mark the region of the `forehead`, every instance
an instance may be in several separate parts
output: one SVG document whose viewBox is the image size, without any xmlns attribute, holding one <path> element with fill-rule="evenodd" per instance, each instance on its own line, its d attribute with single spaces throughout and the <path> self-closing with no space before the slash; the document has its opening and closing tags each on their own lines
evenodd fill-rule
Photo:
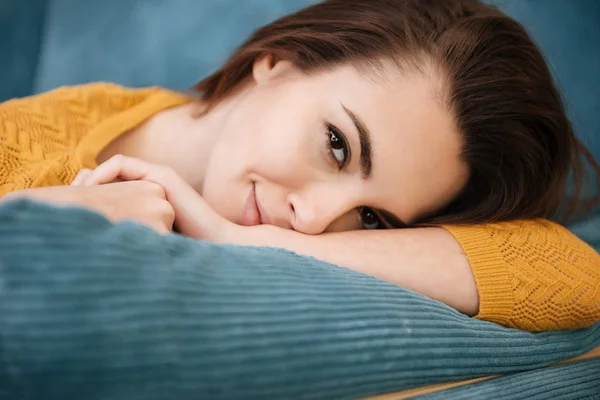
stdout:
<svg viewBox="0 0 600 400">
<path fill-rule="evenodd" d="M 340 101 L 360 117 L 367 126 L 371 134 L 373 153 L 373 178 L 364 182 L 364 191 L 371 196 L 369 205 L 387 209 L 407 221 L 412 221 L 430 212 L 434 212 L 448 203 L 457 195 L 466 182 L 468 173 L 466 164 L 460 158 L 462 143 L 452 112 L 444 105 L 441 95 L 443 81 L 434 68 L 412 69 L 401 70 L 393 64 L 385 64 L 377 72 L 361 71 L 351 66 L 339 67 L 322 76 L 328 82 L 322 82 L 323 87 L 328 87 L 333 101 Z"/>
</svg>

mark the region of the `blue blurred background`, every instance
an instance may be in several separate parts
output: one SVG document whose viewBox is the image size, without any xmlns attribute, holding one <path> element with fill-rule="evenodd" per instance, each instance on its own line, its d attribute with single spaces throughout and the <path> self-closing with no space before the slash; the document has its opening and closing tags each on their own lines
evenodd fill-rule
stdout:
<svg viewBox="0 0 600 400">
<path fill-rule="evenodd" d="M 41 92 L 60 86 L 97 81 L 108 81 L 131 86 L 157 85 L 175 89 L 187 88 L 218 67 L 231 51 L 255 28 L 279 16 L 314 2 L 314 0 L 0 0 L 0 101 Z M 543 50 L 563 92 L 570 115 L 580 137 L 600 160 L 600 0 L 489 0 L 525 25 Z"/>
<path fill-rule="evenodd" d="M 132 86 L 158 85 L 176 89 L 185 89 L 215 69 L 238 44 L 255 28 L 281 15 L 315 2 L 309 0 L 0 0 L 0 101 L 41 92 L 60 86 L 96 81 L 109 81 Z M 559 82 L 578 133 L 600 159 L 600 0 L 490 0 L 524 24 L 543 49 Z"/>
</svg>

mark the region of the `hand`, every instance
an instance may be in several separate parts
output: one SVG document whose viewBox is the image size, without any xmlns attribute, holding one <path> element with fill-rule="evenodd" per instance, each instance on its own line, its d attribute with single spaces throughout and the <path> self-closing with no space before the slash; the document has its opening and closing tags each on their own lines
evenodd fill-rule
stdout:
<svg viewBox="0 0 600 400">
<path fill-rule="evenodd" d="M 175 227 L 181 234 L 195 238 L 216 241 L 226 241 L 235 242 L 235 233 L 244 228 L 229 221 L 214 211 L 198 193 L 172 169 L 165 166 L 154 164 L 135 158 L 118 155 L 108 160 L 92 171 L 84 169 L 75 179 L 73 185 L 86 186 L 102 185 L 116 181 L 147 181 L 161 186 L 166 194 L 166 199 L 172 206 L 175 212 Z"/>
<path fill-rule="evenodd" d="M 102 214 L 113 222 L 124 220 L 133 220 L 144 224 L 161 233 L 171 232 L 173 226 L 175 213 L 171 205 L 166 199 L 166 194 L 161 186 L 151 182 L 126 182 L 109 184 L 101 186 L 86 187 L 82 186 L 64 186 L 33 188 L 11 193 L 3 197 L 2 200 L 25 198 L 48 202 L 59 205 L 72 205 L 91 209 Z"/>
</svg>

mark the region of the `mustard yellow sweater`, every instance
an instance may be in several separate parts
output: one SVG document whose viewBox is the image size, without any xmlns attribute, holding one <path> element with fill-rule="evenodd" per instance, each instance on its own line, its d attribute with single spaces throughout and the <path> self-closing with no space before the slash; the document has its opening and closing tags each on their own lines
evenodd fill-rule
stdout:
<svg viewBox="0 0 600 400">
<path fill-rule="evenodd" d="M 534 331 L 577 328 L 587 326 L 600 319 L 600 254 L 561 226 L 546 220 L 533 220 L 477 225 L 465 227 L 445 226 L 461 245 L 470 263 L 480 295 L 480 312 L 477 318 L 493 321 L 507 326 Z M 159 88 L 131 89 L 109 84 L 92 84 L 75 87 L 65 87 L 40 95 L 8 101 L 0 105 L 0 195 L 26 188 L 69 184 L 81 168 L 95 168 L 97 155 L 108 143 L 162 110 L 191 101 L 191 97 Z"/>
</svg>

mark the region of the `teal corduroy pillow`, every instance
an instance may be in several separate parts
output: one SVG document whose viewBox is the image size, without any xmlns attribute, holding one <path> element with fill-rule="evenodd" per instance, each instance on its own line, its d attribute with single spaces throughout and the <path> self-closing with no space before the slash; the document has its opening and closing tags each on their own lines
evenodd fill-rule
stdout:
<svg viewBox="0 0 600 400">
<path fill-rule="evenodd" d="M 278 398 L 350 399 L 472 377 L 530 370 L 584 353 L 600 345 L 600 323 L 583 330 L 533 334 L 471 319 L 442 304 L 405 289 L 353 271 L 278 249 L 235 246 L 196 241 L 175 235 L 159 235 L 136 223 L 112 224 L 99 215 L 82 209 L 62 208 L 21 200 L 0 205 L 0 398 L 23 399 L 195 399 Z"/>
</svg>

